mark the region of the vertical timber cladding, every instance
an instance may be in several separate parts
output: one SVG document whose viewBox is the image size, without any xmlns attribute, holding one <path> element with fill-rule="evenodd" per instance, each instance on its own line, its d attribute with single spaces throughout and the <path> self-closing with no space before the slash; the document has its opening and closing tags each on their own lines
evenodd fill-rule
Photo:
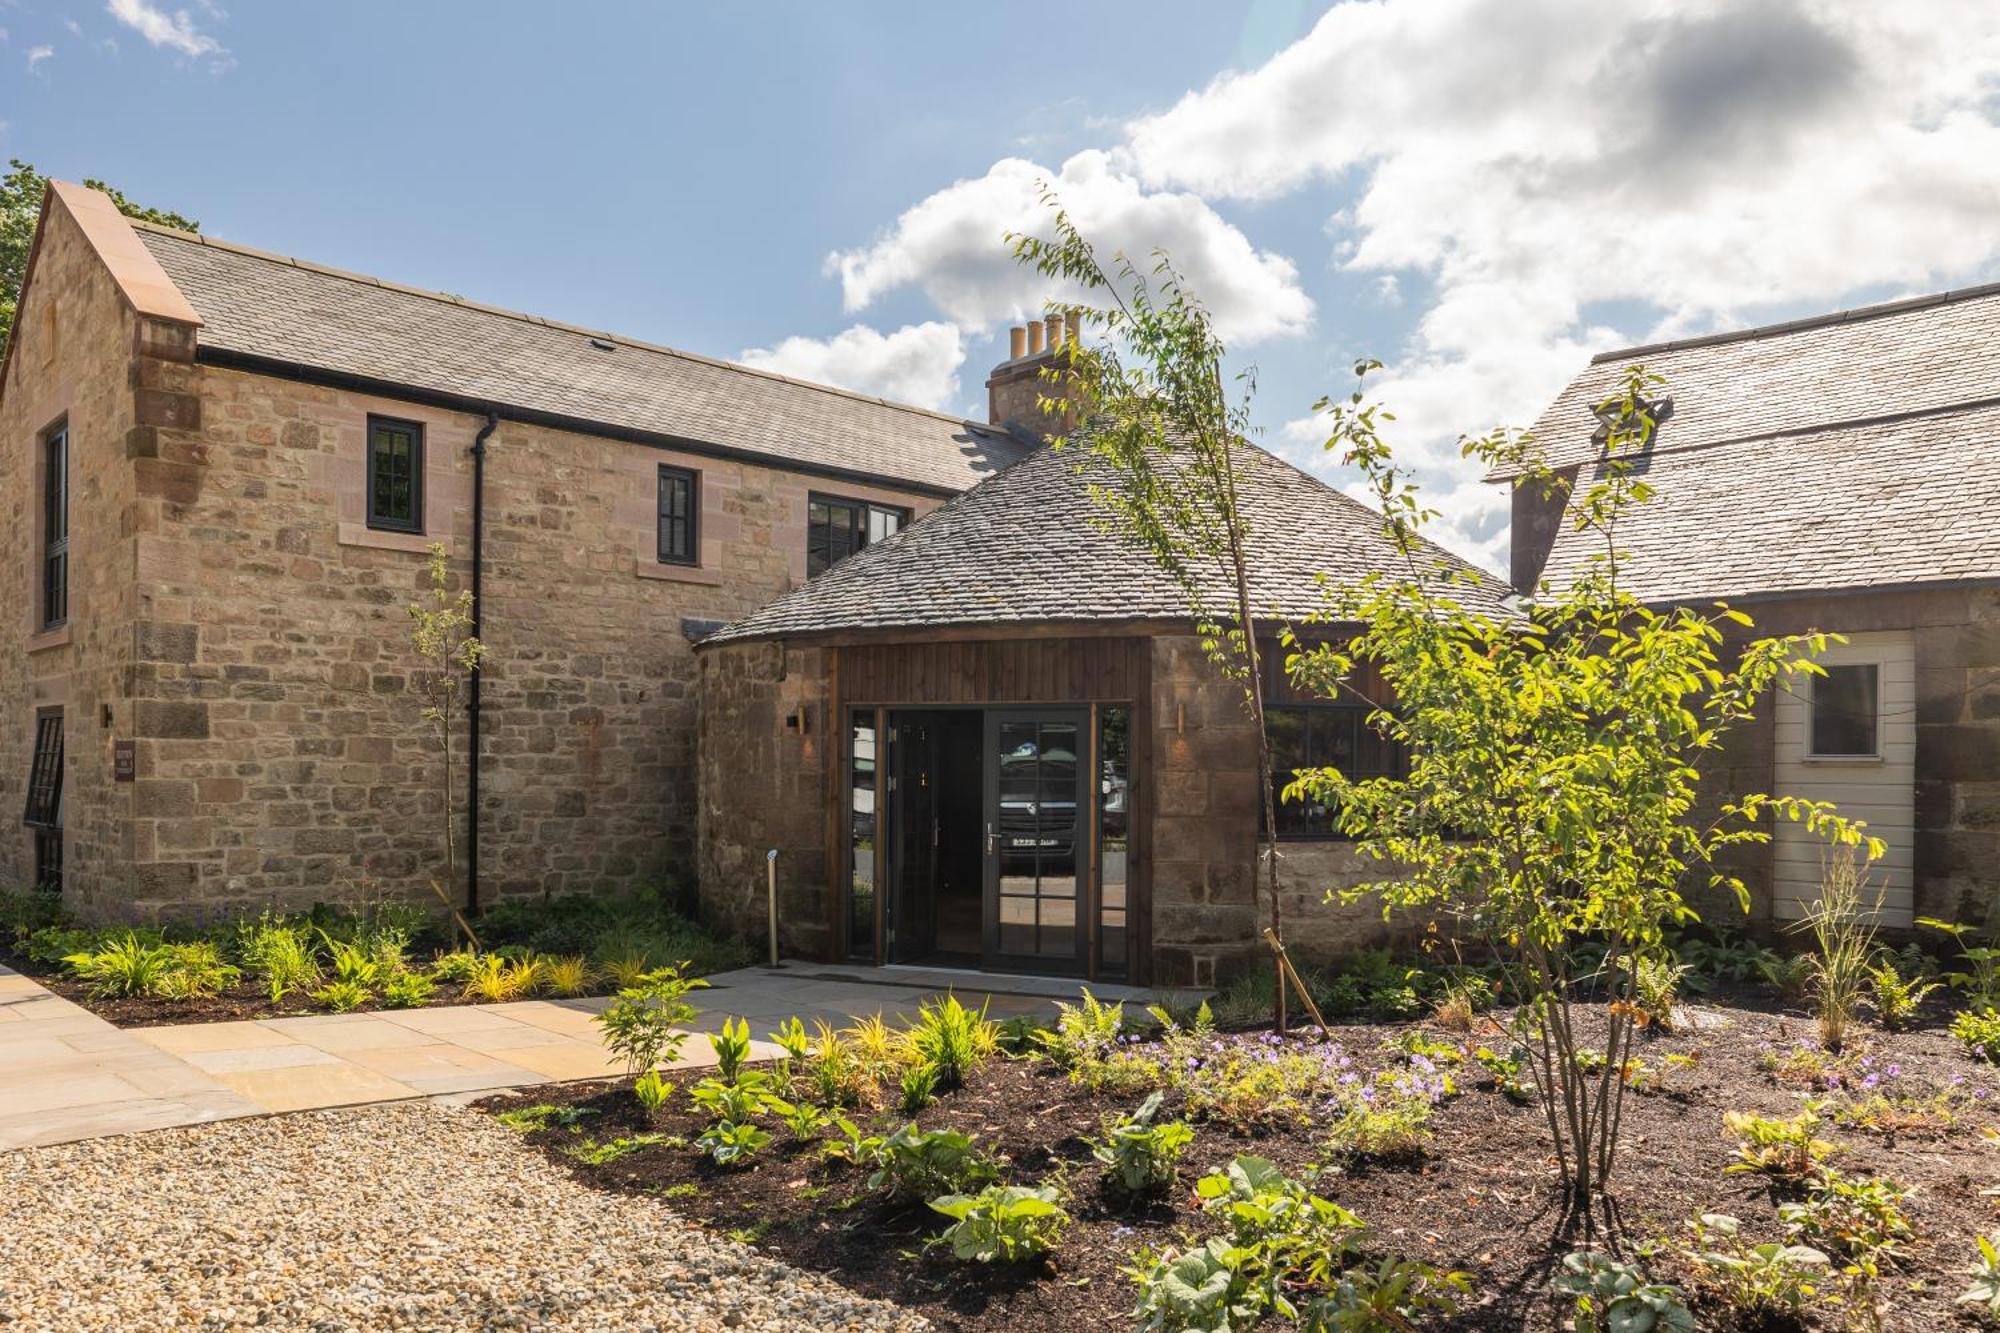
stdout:
<svg viewBox="0 0 2000 1333">
<path fill-rule="evenodd" d="M 902 707 L 1058 704 L 1090 706 L 1119 703 L 1132 708 L 1133 766 L 1127 930 L 1136 951 L 1130 960 L 1130 978 L 1139 985 L 1151 976 L 1150 820 L 1145 795 L 1151 788 L 1148 747 L 1139 742 L 1151 728 L 1151 638 L 1123 635 L 1114 637 L 1028 637 L 980 640 L 945 639 L 848 645 L 829 652 L 829 710 L 838 743 L 827 747 L 832 765 L 828 777 L 835 803 L 843 798 L 849 736 L 848 715 L 853 707 L 878 706 L 878 724 L 889 709 Z M 829 820 L 830 913 L 835 922 L 844 921 L 851 884 L 842 820 L 836 810 Z M 1098 908 L 1099 877 L 1093 870 L 1088 898 L 1093 921 Z M 1091 930 L 1092 974 L 1096 972 L 1097 931 Z M 1095 756 L 1094 726 L 1090 753 Z"/>
</svg>

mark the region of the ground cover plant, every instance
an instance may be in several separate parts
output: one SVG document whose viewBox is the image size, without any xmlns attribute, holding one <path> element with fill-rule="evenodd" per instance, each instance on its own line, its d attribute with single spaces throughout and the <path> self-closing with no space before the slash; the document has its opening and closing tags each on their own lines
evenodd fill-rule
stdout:
<svg viewBox="0 0 2000 1333">
<path fill-rule="evenodd" d="M 1999 1072 L 1952 1038 L 1943 996 L 1893 1030 L 1866 1003 L 1838 1052 L 1824 1049 L 1811 990 L 1788 1000 L 1743 961 L 1740 980 L 1711 970 L 1674 1030 L 1638 1028 L 1622 1070 L 1629 1149 L 1608 1194 L 1621 1234 L 1587 1249 L 1568 1243 L 1539 1096 L 1510 1038 L 1516 1007 L 1490 1003 L 1464 1032 L 1425 1012 L 1413 1020 L 1334 1023 L 1330 1036 L 1225 1030 L 1212 1013 L 1140 1012 L 1082 997 L 1031 1034 L 1020 1031 L 913 1112 L 902 1109 L 902 1074 L 926 1067 L 915 1023 L 787 1024 L 768 1034 L 731 1025 L 728 1068 L 642 1101 L 630 1080 L 541 1089 L 485 1103 L 592 1187 L 640 1195 L 863 1293 L 901 1302 L 945 1329 L 1095 1328 L 1612 1330 L 1935 1329 L 1978 1318 L 2000 1283 L 1979 1242 L 2000 1229 L 2000 1159 Z M 786 1058 L 759 1065 L 740 1043 L 768 1036 Z M 1601 1017 L 1588 1036 L 1596 1070 L 1607 1067 Z M 1418 959 L 1395 959 L 1395 971 L 1451 975 Z M 1373 978 L 1384 964 L 1370 955 L 1356 969 Z"/>
<path fill-rule="evenodd" d="M 617 993 L 663 968 L 685 964 L 688 976 L 738 966 L 750 957 L 742 943 L 716 936 L 679 915 L 666 892 L 600 897 L 579 895 L 501 904 L 477 924 L 482 947 L 449 947 L 455 931 L 431 905 L 372 902 L 353 907 L 321 905 L 305 912 L 137 927 L 95 927 L 70 919 L 55 900 L 34 892 L 0 892 L 0 961 L 121 1025 L 176 1023 Z"/>
</svg>

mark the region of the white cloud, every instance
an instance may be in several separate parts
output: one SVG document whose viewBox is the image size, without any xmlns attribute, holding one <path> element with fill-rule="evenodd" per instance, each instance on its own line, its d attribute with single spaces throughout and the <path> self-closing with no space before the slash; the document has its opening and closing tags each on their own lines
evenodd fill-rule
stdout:
<svg viewBox="0 0 2000 1333">
<path fill-rule="evenodd" d="M 1258 68 L 1223 76 L 1165 112 L 1129 125 L 1128 156 L 1147 189 L 1187 189 L 1210 198 L 1273 199 L 1317 182 L 1353 190 L 1353 201 L 1332 218 L 1336 260 L 1351 271 L 1422 275 L 1436 294 L 1381 390 L 1393 401 L 1453 515 L 1474 536 L 1486 520 L 1452 444 L 1458 431 L 1530 419 L 1591 351 L 1627 341 L 1749 322 L 1771 308 L 1830 307 L 1858 291 L 1928 288 L 1986 275 L 2000 259 L 2000 7 L 1973 0 L 1903 0 L 1894 6 L 1808 0 L 1383 0 L 1335 5 L 1305 37 Z M 1617 329 L 1592 314 L 1609 306 L 1625 311 Z"/>
<path fill-rule="evenodd" d="M 823 383 L 935 409 L 943 409 L 958 394 L 958 369 L 967 356 L 958 326 L 933 320 L 885 333 L 859 323 L 828 339 L 789 336 L 772 348 L 749 348 L 739 356 L 744 364 L 814 382 Z"/>
<path fill-rule="evenodd" d="M 55 50 L 53 46 L 44 44 L 31 47 L 26 51 L 26 63 L 27 69 L 32 75 L 41 63 L 53 57 Z"/>
<path fill-rule="evenodd" d="M 859 312 L 897 288 L 917 287 L 955 324 L 979 329 L 1039 315 L 1047 298 L 1066 294 L 1014 259 L 1002 236 L 1010 232 L 1048 234 L 1050 213 L 1037 184 L 1050 185 L 1081 228 L 1108 259 L 1121 249 L 1148 268 L 1153 249 L 1165 248 L 1209 305 L 1222 337 L 1244 343 L 1300 334 L 1310 326 L 1315 311 L 1289 258 L 1256 248 L 1244 234 L 1192 193 L 1147 191 L 1107 153 L 1091 150 L 1074 155 L 1057 172 L 1021 158 L 1002 159 L 980 177 L 957 181 L 908 209 L 873 244 L 829 255 L 828 270 L 840 278 L 846 309 Z"/>
<path fill-rule="evenodd" d="M 189 12 L 184 9 L 169 13 L 148 0 L 107 0 L 107 9 L 116 19 L 140 33 L 151 46 L 168 48 L 193 58 L 226 56 L 227 52 L 216 39 L 197 30 Z"/>
</svg>

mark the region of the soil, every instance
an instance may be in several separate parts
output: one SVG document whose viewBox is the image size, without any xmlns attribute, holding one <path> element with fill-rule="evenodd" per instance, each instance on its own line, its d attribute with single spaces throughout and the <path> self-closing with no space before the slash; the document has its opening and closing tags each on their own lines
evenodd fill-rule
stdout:
<svg viewBox="0 0 2000 1333">
<path fill-rule="evenodd" d="M 0 963 L 32 979 L 52 992 L 81 1006 L 118 1027 L 144 1027 L 262 1019 L 322 1014 L 330 1011 L 313 1003 L 305 992 L 291 992 L 281 1002 L 272 1003 L 263 985 L 244 981 L 213 996 L 185 999 L 154 997 L 92 997 L 86 984 L 69 975 L 61 966 L 35 962 L 0 947 Z M 460 986 L 439 984 L 432 1000 L 425 1007 L 481 1003 L 476 997 L 465 994 Z M 348 1012 L 376 1012 L 389 1008 L 378 996 Z M 610 993 L 601 984 L 584 993 L 592 995 Z"/>
<path fill-rule="evenodd" d="M 592 1188 L 661 1198 L 666 1207 L 869 1296 L 898 1302 L 950 1330 L 1130 1329 L 1134 1286 L 1121 1270 L 1139 1248 L 1180 1245 L 1213 1229 L 1193 1205 L 1193 1181 L 1239 1154 L 1262 1155 L 1295 1172 L 1325 1158 L 1317 1128 L 1290 1126 L 1249 1134 L 1199 1123 L 1172 1194 L 1133 1208 L 1101 1190 L 1088 1145 L 1105 1118 L 1138 1100 L 1083 1091 L 1037 1060 L 995 1060 L 915 1118 L 926 1127 L 959 1127 L 1003 1157 L 1012 1183 L 1067 1181 L 1075 1223 L 1046 1263 L 1016 1269 L 958 1263 L 923 1244 L 945 1224 L 928 1210 L 891 1208 L 867 1193 L 862 1170 L 807 1146 L 786 1146 L 783 1128 L 747 1168 L 719 1169 L 690 1146 L 657 1143 L 592 1166 L 575 1155 L 581 1148 L 647 1132 L 693 1141 L 704 1126 L 680 1091 L 650 1119 L 623 1082 L 554 1086 L 482 1101 L 490 1112 L 544 1103 L 588 1110 L 574 1126 L 531 1130 L 527 1137 Z M 1425 1326 L 1488 1330 L 1567 1330 L 1573 1307 L 1550 1296 L 1551 1271 L 1577 1240 L 1567 1233 L 1542 1111 L 1508 1101 L 1469 1064 L 1456 1071 L 1461 1093 L 1438 1106 L 1435 1144 L 1419 1161 L 1328 1169 L 1315 1188 L 1373 1225 L 1365 1248 L 1471 1273 L 1474 1289 L 1457 1316 Z M 1627 1097 L 1621 1153 L 1606 1213 L 1627 1245 L 1657 1238 L 1669 1242 L 1648 1266 L 1652 1276 L 1690 1290 L 1701 1329 L 1788 1328 L 1786 1323 L 1743 1324 L 1717 1303 L 1677 1253 L 1697 1213 L 1733 1213 L 1753 1241 L 1778 1239 L 1784 1190 L 1758 1174 L 1724 1174 L 1734 1141 L 1722 1128 L 1724 1110 L 1793 1115 L 1802 1093 L 1759 1066 L 1760 1052 L 1812 1036 L 1809 1018 L 1748 997 L 1699 1006 L 1671 1033 L 1647 1032 L 1637 1053 L 1656 1069 L 1668 1053 L 1695 1054 L 1694 1066 L 1674 1071 L 1665 1091 Z M 1858 1046 L 1905 1088 L 1963 1077 L 1961 1111 L 1946 1127 L 1896 1133 L 1828 1125 L 1821 1133 L 1841 1146 L 1833 1164 L 1849 1176 L 1888 1176 L 1913 1188 L 1904 1206 L 1917 1235 L 1883 1279 L 1883 1328 L 1931 1331 L 1967 1321 L 1957 1301 L 1980 1234 L 1995 1228 L 2000 1212 L 1982 1191 L 1995 1182 L 2000 1155 L 1979 1133 L 2000 1111 L 2000 1078 L 1965 1055 L 1934 1016 L 1911 1033 L 1864 1032 Z M 1336 1026 L 1333 1035 L 1363 1068 L 1385 1062 L 1379 1043 L 1419 1024 Z M 1845 1311 L 1821 1307 L 1802 1327 L 1839 1329 Z M 856 1119 L 884 1133 L 902 1118 L 880 1113 Z"/>
</svg>

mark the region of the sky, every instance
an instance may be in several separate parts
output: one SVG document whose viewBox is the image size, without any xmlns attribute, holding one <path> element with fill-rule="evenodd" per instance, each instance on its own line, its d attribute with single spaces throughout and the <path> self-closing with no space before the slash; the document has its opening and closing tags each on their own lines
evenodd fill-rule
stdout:
<svg viewBox="0 0 2000 1333">
<path fill-rule="evenodd" d="M 980 418 L 985 372 L 1005 355 L 1006 331 L 1056 294 L 1008 257 L 1005 232 L 1045 229 L 1049 185 L 1104 251 L 1170 251 L 1211 309 L 1236 366 L 1255 366 L 1261 443 L 1351 489 L 1311 405 L 1350 388 L 1357 357 L 1388 365 L 1372 390 L 1397 416 L 1389 437 L 1423 481 L 1445 544 L 1497 568 L 1504 563 L 1506 499 L 1459 456 L 1459 437 L 1528 423 L 1594 352 L 2000 278 L 2000 4 L 1981 0 L 1358 0 L 1095 0 L 1073 5 L 899 3 L 294 3 L 290 0 L 0 0 L 0 151 L 62 178 L 102 177 L 142 201 L 196 217 L 210 234 L 281 253 Z"/>
</svg>

